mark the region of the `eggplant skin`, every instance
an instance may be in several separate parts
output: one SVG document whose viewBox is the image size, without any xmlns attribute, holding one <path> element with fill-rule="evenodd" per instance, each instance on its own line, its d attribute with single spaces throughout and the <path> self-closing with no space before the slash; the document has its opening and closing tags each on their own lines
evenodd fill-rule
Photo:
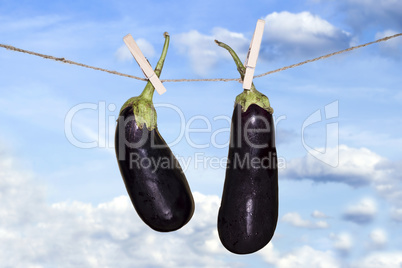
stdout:
<svg viewBox="0 0 402 268">
<path fill-rule="evenodd" d="M 218 231 L 220 239 L 225 248 L 236 254 L 247 254 L 255 252 L 267 245 L 273 236 L 276 228 L 278 216 L 278 175 L 274 125 L 272 115 L 258 105 L 253 104 L 248 107 L 247 111 L 242 112 L 241 105 L 236 104 L 232 119 L 231 136 L 226 175 L 218 218 Z"/>
<path fill-rule="evenodd" d="M 122 176 L 128 193 L 133 204 L 139 216 L 148 226 L 157 231 L 164 232 L 174 231 L 185 225 L 191 218 L 194 212 L 194 201 L 187 181 L 179 163 L 166 143 L 156 128 L 151 131 L 147 129 L 146 125 L 141 129 L 137 124 L 133 112 L 132 107 L 127 107 L 121 113 L 117 124 L 115 136 L 115 149 L 119 167 Z"/>
</svg>

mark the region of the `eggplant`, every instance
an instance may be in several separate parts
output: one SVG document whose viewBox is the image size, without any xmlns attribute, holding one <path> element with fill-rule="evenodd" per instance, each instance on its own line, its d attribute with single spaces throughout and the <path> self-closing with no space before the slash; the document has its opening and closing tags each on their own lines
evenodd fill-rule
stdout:
<svg viewBox="0 0 402 268">
<path fill-rule="evenodd" d="M 149 81 L 140 96 L 130 98 L 121 108 L 115 134 L 115 150 L 119 168 L 127 191 L 133 205 L 139 216 L 148 226 L 157 231 L 162 232 L 174 231 L 184 226 L 191 218 L 194 212 L 194 200 L 188 183 L 179 163 L 159 132 L 157 126 L 157 116 L 152 100 L 155 89 Z M 169 43 L 169 35 L 165 33 L 165 41 L 162 53 L 155 69 L 155 73 L 159 78 L 165 59 Z"/>
<path fill-rule="evenodd" d="M 268 244 L 274 235 L 278 218 L 278 182 L 277 153 L 275 143 L 275 135 L 274 124 L 272 115 L 273 111 L 268 98 L 256 89 L 253 83 L 250 90 L 245 90 L 236 97 L 235 106 L 232 118 L 230 140 L 226 173 L 217 225 L 219 237 L 224 247 L 232 253 L 241 254 L 248 254 L 258 251 Z M 235 62 L 242 79 L 244 79 L 245 68 L 235 52 L 228 45 L 215 40 L 218 45 L 228 50 Z"/>
</svg>

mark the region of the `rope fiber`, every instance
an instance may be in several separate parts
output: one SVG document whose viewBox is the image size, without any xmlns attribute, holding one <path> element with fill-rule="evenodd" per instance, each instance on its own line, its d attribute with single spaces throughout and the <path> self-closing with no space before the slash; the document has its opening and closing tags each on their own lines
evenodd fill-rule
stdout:
<svg viewBox="0 0 402 268">
<path fill-rule="evenodd" d="M 35 52 L 14 47 L 10 45 L 0 44 L 0 47 L 13 51 L 24 53 L 36 56 L 43 58 L 83 67 L 105 72 L 112 74 L 135 79 L 143 81 L 148 81 L 148 79 L 132 75 L 122 73 L 115 71 L 102 68 L 96 67 L 81 63 L 65 59 L 65 58 L 56 57 Z M 393 38 L 397 37 L 402 36 L 402 32 L 394 35 L 385 37 L 377 40 L 360 45 L 351 47 L 346 49 L 335 52 L 315 58 L 287 66 L 274 70 L 254 76 L 254 78 L 262 77 L 267 75 L 303 65 L 312 62 L 327 58 L 343 53 L 347 52 L 364 47 L 377 43 L 387 41 Z M 161 82 L 194 82 L 207 81 L 211 82 L 220 81 L 226 82 L 231 81 L 237 81 L 241 82 L 241 78 L 213 78 L 209 79 L 162 79 Z"/>
</svg>

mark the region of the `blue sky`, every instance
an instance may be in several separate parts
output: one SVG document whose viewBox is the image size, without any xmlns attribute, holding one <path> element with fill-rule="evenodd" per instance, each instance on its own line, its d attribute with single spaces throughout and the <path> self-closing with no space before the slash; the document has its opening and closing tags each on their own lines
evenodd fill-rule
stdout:
<svg viewBox="0 0 402 268">
<path fill-rule="evenodd" d="M 256 88 L 268 96 L 275 111 L 278 156 L 282 161 L 279 177 L 280 208 L 277 232 L 270 244 L 257 253 L 245 256 L 234 255 L 224 249 L 217 236 L 216 221 L 225 173 L 224 160 L 227 155 L 228 130 L 235 97 L 243 90 L 238 82 L 198 82 L 166 83 L 167 93 L 154 96 L 159 130 L 182 164 L 196 201 L 196 210 L 191 222 L 177 232 L 165 234 L 154 232 L 141 222 L 128 199 L 117 165 L 113 145 L 115 119 L 122 103 L 143 91 L 144 82 L 0 49 L 0 123 L 0 262 L 7 267 L 148 267 L 377 267 L 402 267 L 402 179 L 401 175 L 402 123 L 399 111 L 402 101 L 400 70 L 402 66 L 402 37 L 254 80 Z M 402 2 L 390 0 L 376 1 L 372 0 L 234 1 L 22 1 L 2 1 L 0 5 L 0 43 L 139 76 L 141 71 L 125 47 L 122 38 L 131 33 L 152 65 L 156 63 L 163 44 L 163 31 L 171 34 L 171 43 L 161 78 L 238 78 L 237 71 L 228 53 L 212 41 L 217 39 L 232 46 L 244 60 L 258 18 L 267 22 L 256 70 L 257 74 L 386 36 L 402 32 Z"/>
</svg>

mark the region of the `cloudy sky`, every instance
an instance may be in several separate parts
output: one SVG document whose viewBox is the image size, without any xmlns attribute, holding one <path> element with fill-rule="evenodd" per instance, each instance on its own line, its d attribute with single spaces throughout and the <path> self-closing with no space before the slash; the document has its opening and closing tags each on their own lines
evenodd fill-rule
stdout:
<svg viewBox="0 0 402 268">
<path fill-rule="evenodd" d="M 196 209 L 191 222 L 177 232 L 163 234 L 153 231 L 140 221 L 127 196 L 118 168 L 113 145 L 115 121 L 119 109 L 126 100 L 142 91 L 144 82 L 7 50 L 0 48 L 0 263 L 5 267 L 316 267 L 324 268 L 341 267 L 402 267 L 402 148 L 400 107 L 402 103 L 402 36 L 385 42 L 254 80 L 256 87 L 270 98 L 276 124 L 277 148 L 280 159 L 279 186 L 280 202 L 278 226 L 273 240 L 262 251 L 244 256 L 234 255 L 223 248 L 217 236 L 216 221 L 224 179 L 230 122 L 235 97 L 243 90 L 239 82 L 197 82 L 165 83 L 166 94 L 154 96 L 159 130 L 181 163 L 195 197 Z M 228 53 L 213 42 L 215 38 L 232 46 L 244 61 L 257 19 L 265 19 L 266 23 L 256 74 L 398 33 L 402 32 L 402 2 L 394 0 L 333 0 L 179 1 L 22 1 L 0 0 L 0 43 L 143 77 L 142 73 L 124 45 L 122 38 L 131 33 L 152 65 L 156 63 L 163 44 L 163 31 L 171 34 L 171 43 L 161 78 L 238 78 L 237 70 Z"/>
</svg>

